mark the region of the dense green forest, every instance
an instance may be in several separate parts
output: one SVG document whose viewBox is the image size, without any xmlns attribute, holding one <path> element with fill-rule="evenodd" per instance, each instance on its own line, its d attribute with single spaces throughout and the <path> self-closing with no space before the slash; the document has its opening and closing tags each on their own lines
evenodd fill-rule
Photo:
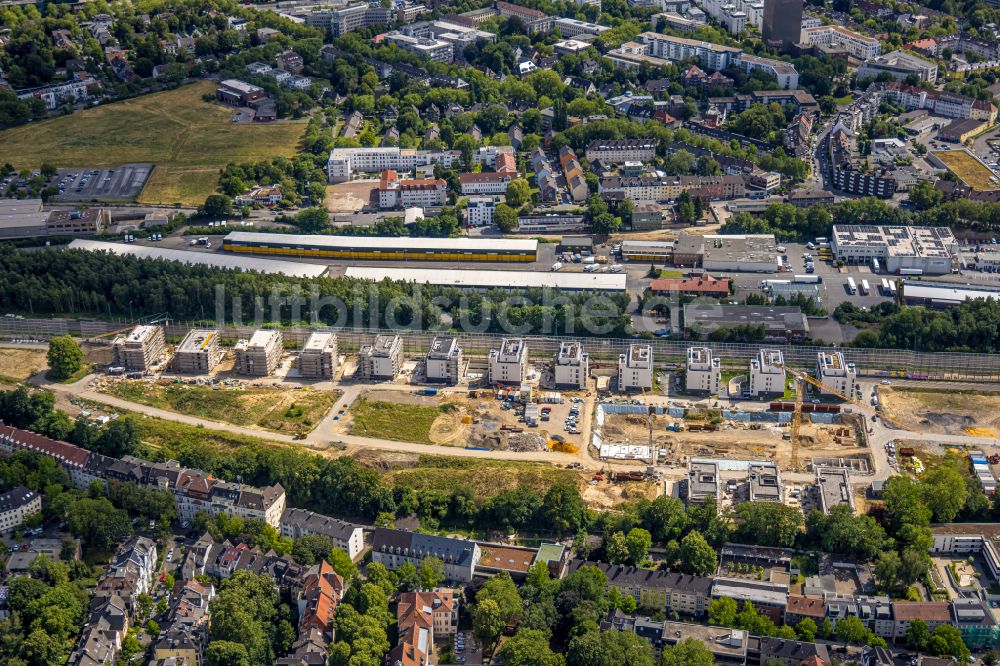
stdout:
<svg viewBox="0 0 1000 666">
<path fill-rule="evenodd" d="M 23 252 L 3 247 L 0 251 L 0 308 L 38 315 L 58 314 L 129 317 L 165 314 L 176 320 L 217 320 L 220 314 L 228 322 L 253 323 L 255 303 L 262 309 L 264 320 L 286 323 L 370 327 L 402 326 L 423 329 L 448 328 L 447 321 L 485 332 L 504 332 L 505 322 L 523 334 L 565 334 L 622 337 L 630 335 L 630 321 L 626 312 L 628 297 L 623 294 L 607 296 L 586 307 L 591 296 L 563 294 L 557 290 L 530 289 L 514 295 L 506 292 L 469 293 L 453 288 L 385 281 L 375 284 L 344 278 L 300 279 L 98 253 L 63 250 Z M 291 304 L 299 296 L 298 310 Z"/>
</svg>

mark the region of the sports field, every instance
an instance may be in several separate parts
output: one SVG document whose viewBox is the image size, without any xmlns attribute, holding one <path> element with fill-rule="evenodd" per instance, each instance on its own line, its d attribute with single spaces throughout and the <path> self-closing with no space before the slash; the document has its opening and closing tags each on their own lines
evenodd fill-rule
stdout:
<svg viewBox="0 0 1000 666">
<path fill-rule="evenodd" d="M 138 200 L 143 203 L 196 205 L 203 202 L 206 196 L 214 191 L 219 170 L 229 162 L 241 162 L 293 155 L 306 125 L 302 123 L 237 124 L 231 122 L 232 110 L 217 104 L 203 101 L 201 96 L 214 93 L 215 83 L 201 81 L 177 89 L 84 110 L 71 115 L 29 124 L 0 133 L 3 156 L 18 168 L 36 168 L 44 161 L 60 167 L 111 167 L 127 163 L 150 162 L 156 165 Z"/>
<path fill-rule="evenodd" d="M 995 182 L 991 182 L 990 178 L 996 178 L 990 170 L 964 150 L 947 150 L 943 151 L 936 151 L 932 154 L 960 179 L 975 190 L 986 191 L 1000 189 L 1000 185 Z"/>
</svg>

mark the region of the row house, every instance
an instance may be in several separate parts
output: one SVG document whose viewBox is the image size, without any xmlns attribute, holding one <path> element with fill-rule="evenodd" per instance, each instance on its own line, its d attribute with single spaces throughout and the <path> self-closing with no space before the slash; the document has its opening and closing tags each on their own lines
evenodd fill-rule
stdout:
<svg viewBox="0 0 1000 666">
<path fill-rule="evenodd" d="M 447 581 L 468 582 L 472 580 L 482 555 L 479 545 L 471 541 L 422 534 L 386 528 L 376 528 L 373 536 L 372 561 L 382 563 L 390 570 L 395 570 L 404 564 L 408 563 L 418 567 L 425 558 L 434 557 L 443 561 Z"/>
<path fill-rule="evenodd" d="M 174 595 L 172 604 L 166 616 L 166 623 L 153 644 L 153 663 L 158 665 L 176 663 L 193 665 L 203 663 L 204 651 L 209 639 L 209 605 L 215 594 L 215 587 L 210 583 L 203 583 L 192 579 L 186 581 Z"/>
<path fill-rule="evenodd" d="M 582 167 L 579 162 L 575 153 L 569 146 L 563 146 L 559 152 L 560 164 L 565 177 L 567 189 L 574 203 L 578 203 L 586 201 L 589 194 L 589 189 L 587 185 Z"/>
<path fill-rule="evenodd" d="M 334 547 L 344 550 L 355 561 L 359 558 L 364 548 L 363 528 L 359 525 L 298 508 L 287 508 L 282 515 L 280 521 L 280 530 L 282 535 L 294 540 L 309 535 L 319 535 L 329 538 Z"/>
<path fill-rule="evenodd" d="M 114 662 L 134 618 L 138 596 L 149 592 L 157 564 L 157 551 L 154 541 L 144 537 L 134 537 L 121 547 L 96 589 L 90 605 L 89 615 L 76 648 L 71 654 L 67 663 L 71 666 L 87 666 Z"/>
<path fill-rule="evenodd" d="M 672 612 L 691 617 L 700 617 L 707 614 L 713 595 L 712 591 L 713 579 L 706 577 L 696 576 L 618 565 L 580 560 L 572 560 L 569 565 L 569 572 L 573 573 L 583 566 L 594 566 L 604 573 L 608 581 L 608 587 L 617 589 L 621 595 L 634 597 L 640 606 L 645 607 L 662 609 L 666 612 Z"/>
<path fill-rule="evenodd" d="M 50 439 L 32 432 L 7 426 L 0 426 L 0 451 L 11 453 L 20 450 L 36 451 L 54 458 L 69 474 L 76 488 L 85 489 L 95 480 L 105 483 L 112 481 L 131 482 L 170 492 L 174 495 L 179 521 L 192 523 L 198 512 L 203 511 L 211 515 L 222 513 L 248 519 L 260 520 L 276 528 L 280 525 L 280 518 L 286 507 L 286 493 L 280 484 L 261 488 L 222 481 L 205 472 L 182 468 L 177 462 L 154 463 L 129 456 L 119 460 L 91 452 L 68 443 Z"/>
<path fill-rule="evenodd" d="M 327 641 L 332 641 L 334 637 L 334 615 L 345 591 L 345 579 L 335 572 L 329 562 L 324 559 L 309 569 L 305 575 L 301 597 L 298 602 L 299 622 L 299 635 L 315 630 L 320 632 Z"/>
<path fill-rule="evenodd" d="M 429 664 L 430 653 L 436 638 L 451 636 L 456 633 L 458 624 L 458 602 L 452 590 L 436 590 L 402 593 L 399 597 L 397 607 L 398 642 L 389 654 L 389 664 L 409 664 L 420 665 Z"/>
</svg>

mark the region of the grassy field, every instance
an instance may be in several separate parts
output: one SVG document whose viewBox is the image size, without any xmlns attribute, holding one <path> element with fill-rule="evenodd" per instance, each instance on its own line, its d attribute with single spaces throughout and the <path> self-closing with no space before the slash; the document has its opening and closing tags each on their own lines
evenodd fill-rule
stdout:
<svg viewBox="0 0 1000 666">
<path fill-rule="evenodd" d="M 370 400 L 362 398 L 353 404 L 350 409 L 352 420 L 349 434 L 371 438 L 431 444 L 430 433 L 431 426 L 441 412 L 441 407 L 407 404 L 378 400 Z"/>
<path fill-rule="evenodd" d="M 544 463 L 514 462 L 479 460 L 439 456 L 422 455 L 415 465 L 384 472 L 385 479 L 393 484 L 421 490 L 437 490 L 446 491 L 464 487 L 471 488 L 478 499 L 491 497 L 505 490 L 512 490 L 519 487 L 530 488 L 543 493 L 558 482 L 579 483 L 579 475 L 571 470 L 563 469 Z"/>
<path fill-rule="evenodd" d="M 994 177 L 992 172 L 964 150 L 947 150 L 943 151 L 934 151 L 933 155 L 946 165 L 953 173 L 973 189 L 980 191 L 986 191 L 1000 189 L 998 185 L 989 181 Z"/>
<path fill-rule="evenodd" d="M 294 154 L 306 124 L 280 123 L 256 125 L 232 124 L 232 111 L 218 104 L 203 102 L 202 95 L 213 93 L 215 86 L 208 80 L 175 89 L 89 109 L 67 116 L 29 124 L 0 133 L 3 156 L 18 168 L 36 168 L 44 161 L 63 167 L 110 167 L 132 162 L 150 162 L 157 165 L 138 200 L 143 203 L 199 205 L 215 188 L 219 169 L 230 162 L 251 161 Z"/>
<path fill-rule="evenodd" d="M 47 367 L 46 350 L 39 349 L 1 348 L 0 353 L 0 376 L 10 383 L 14 383 L 22 381 L 39 371 Z"/>
<path fill-rule="evenodd" d="M 122 381 L 109 386 L 106 390 L 109 394 L 137 403 L 192 416 L 223 421 L 242 426 L 255 426 L 281 433 L 292 433 L 311 430 L 332 407 L 341 393 L 334 391 L 288 390 L 263 388 L 242 390 L 218 389 L 203 386 L 181 385 L 162 386 L 138 381 Z"/>
</svg>

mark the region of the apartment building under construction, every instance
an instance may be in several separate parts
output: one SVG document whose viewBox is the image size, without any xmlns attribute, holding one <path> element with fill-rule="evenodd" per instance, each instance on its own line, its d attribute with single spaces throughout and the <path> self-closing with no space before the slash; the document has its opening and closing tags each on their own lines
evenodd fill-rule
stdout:
<svg viewBox="0 0 1000 666">
<path fill-rule="evenodd" d="M 249 376 L 268 376 L 274 373 L 280 363 L 283 350 L 283 336 L 279 330 L 256 330 L 249 340 L 244 339 L 237 342 L 235 347 L 236 357 L 236 373 Z"/>
<path fill-rule="evenodd" d="M 313 332 L 307 339 L 300 354 L 298 363 L 300 375 L 304 378 L 319 379 L 332 379 L 336 371 L 338 362 L 338 348 L 336 335 L 332 333 Z"/>
<path fill-rule="evenodd" d="M 166 347 L 165 335 L 162 327 L 151 325 L 139 325 L 127 334 L 116 337 L 112 344 L 113 350 L 114 365 L 124 367 L 129 371 L 146 372 L 164 354 Z"/>
<path fill-rule="evenodd" d="M 173 361 L 174 368 L 177 372 L 191 374 L 209 374 L 220 361 L 219 330 L 193 329 L 187 333 L 175 350 Z"/>
</svg>

